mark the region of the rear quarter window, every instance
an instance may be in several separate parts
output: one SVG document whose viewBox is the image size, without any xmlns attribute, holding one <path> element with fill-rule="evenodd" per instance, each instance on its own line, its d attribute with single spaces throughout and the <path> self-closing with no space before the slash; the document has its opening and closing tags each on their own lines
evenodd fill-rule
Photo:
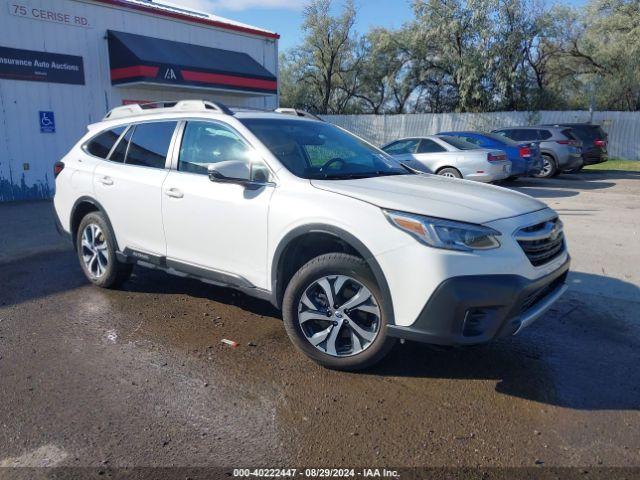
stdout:
<svg viewBox="0 0 640 480">
<path fill-rule="evenodd" d="M 544 140 L 548 139 L 552 137 L 552 133 L 548 130 L 538 130 L 538 139 L 540 140 Z"/>
<path fill-rule="evenodd" d="M 126 128 L 126 126 L 118 127 L 103 132 L 94 137 L 85 144 L 85 150 L 92 155 L 103 159 L 107 158 L 111 150 L 119 138 Z"/>
</svg>

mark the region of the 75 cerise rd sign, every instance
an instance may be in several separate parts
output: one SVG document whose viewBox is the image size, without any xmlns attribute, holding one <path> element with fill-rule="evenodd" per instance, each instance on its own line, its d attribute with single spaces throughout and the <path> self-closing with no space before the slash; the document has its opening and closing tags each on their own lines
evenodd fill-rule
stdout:
<svg viewBox="0 0 640 480">
<path fill-rule="evenodd" d="M 91 28 L 92 26 L 88 18 L 85 16 L 71 12 L 58 10 L 54 8 L 50 8 L 32 5 L 28 2 L 14 1 L 9 1 L 8 4 L 10 14 L 21 17 L 31 19 L 87 28 Z"/>
</svg>

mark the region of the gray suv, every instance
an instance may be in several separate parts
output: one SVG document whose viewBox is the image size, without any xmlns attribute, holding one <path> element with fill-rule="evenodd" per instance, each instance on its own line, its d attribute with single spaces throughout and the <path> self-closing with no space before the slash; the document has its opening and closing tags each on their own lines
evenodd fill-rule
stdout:
<svg viewBox="0 0 640 480">
<path fill-rule="evenodd" d="M 543 170 L 535 176 L 546 178 L 559 174 L 563 171 L 581 168 L 583 160 L 580 141 L 572 133 L 571 128 L 557 126 L 539 127 L 513 127 L 495 130 L 492 132 L 517 141 L 539 142 L 543 162 Z"/>
</svg>

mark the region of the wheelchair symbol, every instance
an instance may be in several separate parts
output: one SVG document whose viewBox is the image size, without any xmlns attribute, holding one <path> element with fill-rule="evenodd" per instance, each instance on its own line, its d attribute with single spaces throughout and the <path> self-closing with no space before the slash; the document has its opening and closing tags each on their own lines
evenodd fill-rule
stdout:
<svg viewBox="0 0 640 480">
<path fill-rule="evenodd" d="M 50 119 L 46 113 L 43 113 L 41 120 L 41 125 L 46 127 L 48 126 L 52 126 L 53 124 L 52 120 Z"/>
<path fill-rule="evenodd" d="M 54 112 L 50 111 L 40 111 L 40 128 L 42 133 L 51 133 L 55 132 L 55 121 Z"/>
</svg>

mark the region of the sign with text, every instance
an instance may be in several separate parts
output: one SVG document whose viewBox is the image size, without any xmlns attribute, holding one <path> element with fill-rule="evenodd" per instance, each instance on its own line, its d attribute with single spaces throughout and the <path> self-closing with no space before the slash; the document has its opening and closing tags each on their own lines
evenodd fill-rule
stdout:
<svg viewBox="0 0 640 480">
<path fill-rule="evenodd" d="M 8 79 L 80 85 L 85 85 L 83 58 L 78 56 L 0 47 L 0 78 Z"/>
<path fill-rule="evenodd" d="M 47 7 L 35 6 L 23 1 L 13 1 L 9 0 L 8 5 L 10 14 L 21 17 L 35 20 L 44 21 L 73 26 L 87 28 L 91 28 L 92 26 L 88 18 L 82 15 L 67 11 L 60 10 L 55 7 Z"/>
</svg>

